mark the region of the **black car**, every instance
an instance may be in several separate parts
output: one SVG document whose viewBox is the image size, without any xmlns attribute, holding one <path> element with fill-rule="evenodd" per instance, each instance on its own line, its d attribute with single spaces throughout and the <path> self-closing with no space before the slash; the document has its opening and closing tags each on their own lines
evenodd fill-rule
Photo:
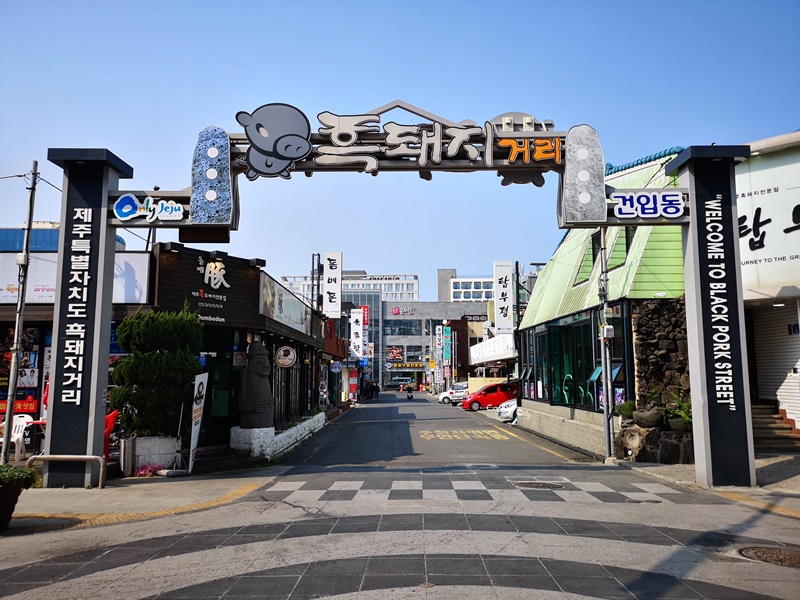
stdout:
<svg viewBox="0 0 800 600">
<path fill-rule="evenodd" d="M 402 385 L 401 382 L 395 381 L 389 381 L 391 382 L 386 382 L 383 387 L 383 390 L 387 391 L 390 390 L 400 390 Z"/>
</svg>

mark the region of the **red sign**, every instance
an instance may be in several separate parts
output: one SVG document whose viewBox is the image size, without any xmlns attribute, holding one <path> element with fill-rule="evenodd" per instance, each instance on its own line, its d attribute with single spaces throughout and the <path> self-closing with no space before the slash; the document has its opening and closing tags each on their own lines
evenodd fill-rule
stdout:
<svg viewBox="0 0 800 600">
<path fill-rule="evenodd" d="M 369 306 L 359 306 L 359 308 L 363 310 L 363 326 L 366 327 L 369 325 Z"/>
<path fill-rule="evenodd" d="M 38 401 L 34 399 L 27 399 L 23 400 L 15 400 L 14 405 L 14 414 L 23 413 L 36 413 L 38 409 Z M 0 400 L 0 413 L 6 414 L 7 409 L 7 400 Z"/>
</svg>

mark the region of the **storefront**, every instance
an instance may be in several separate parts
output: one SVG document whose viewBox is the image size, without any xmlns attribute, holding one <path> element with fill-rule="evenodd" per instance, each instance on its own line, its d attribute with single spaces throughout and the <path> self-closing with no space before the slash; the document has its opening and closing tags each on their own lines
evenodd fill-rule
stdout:
<svg viewBox="0 0 800 600">
<path fill-rule="evenodd" d="M 204 325 L 204 343 L 200 358 L 204 372 L 209 372 L 209 387 L 205 405 L 199 444 L 208 447 L 228 444 L 232 427 L 240 425 L 239 402 L 240 381 L 247 364 L 247 348 L 252 341 L 260 341 L 266 349 L 273 367 L 269 377 L 274 400 L 274 420 L 276 429 L 298 418 L 318 403 L 314 391 L 319 389 L 319 353 L 324 347 L 322 320 L 313 310 L 260 269 L 261 261 L 231 257 L 222 252 L 194 250 L 178 243 L 157 244 L 154 252 L 157 266 L 154 307 L 160 310 L 181 310 L 186 302 L 190 310 L 196 311 Z"/>
</svg>

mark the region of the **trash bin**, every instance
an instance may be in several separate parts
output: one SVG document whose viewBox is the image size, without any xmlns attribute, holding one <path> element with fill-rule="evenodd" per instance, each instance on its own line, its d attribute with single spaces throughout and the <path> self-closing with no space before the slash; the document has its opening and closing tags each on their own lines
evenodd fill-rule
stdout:
<svg viewBox="0 0 800 600">
<path fill-rule="evenodd" d="M 135 445 L 135 438 L 120 438 L 120 467 L 124 476 L 128 477 L 133 475 L 134 471 Z"/>
</svg>

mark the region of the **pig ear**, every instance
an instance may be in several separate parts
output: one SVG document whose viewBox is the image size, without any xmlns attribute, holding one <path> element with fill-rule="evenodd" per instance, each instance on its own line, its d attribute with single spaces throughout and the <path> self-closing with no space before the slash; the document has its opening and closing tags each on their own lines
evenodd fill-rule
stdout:
<svg viewBox="0 0 800 600">
<path fill-rule="evenodd" d="M 247 127 L 249 125 L 253 122 L 252 116 L 248 113 L 244 111 L 241 111 L 236 114 L 236 118 L 237 122 L 243 126 Z"/>
</svg>

